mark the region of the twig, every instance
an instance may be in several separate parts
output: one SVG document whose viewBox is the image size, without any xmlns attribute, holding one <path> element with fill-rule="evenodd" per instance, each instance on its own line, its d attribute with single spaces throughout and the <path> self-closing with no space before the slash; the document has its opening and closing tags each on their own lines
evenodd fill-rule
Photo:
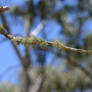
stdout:
<svg viewBox="0 0 92 92">
<path fill-rule="evenodd" d="M 40 48 L 45 49 L 49 46 L 62 50 L 62 49 L 65 50 L 69 51 L 76 52 L 84 54 L 90 54 L 88 55 L 92 54 L 92 51 L 90 50 L 77 49 L 75 48 L 69 47 L 65 45 L 61 42 L 57 40 L 58 41 L 52 42 L 46 41 L 37 37 L 33 36 L 29 37 L 24 37 L 24 38 L 16 36 L 15 38 L 13 35 L 12 35 L 5 33 L 4 28 L 0 26 L 0 33 L 13 42 L 16 42 L 18 44 L 23 44 L 27 46 L 29 45 L 36 46 L 38 45 Z"/>
</svg>

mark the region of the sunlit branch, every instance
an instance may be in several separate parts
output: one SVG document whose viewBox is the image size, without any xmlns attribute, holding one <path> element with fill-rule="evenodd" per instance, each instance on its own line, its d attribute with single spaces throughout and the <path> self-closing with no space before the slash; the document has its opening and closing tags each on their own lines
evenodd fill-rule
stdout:
<svg viewBox="0 0 92 92">
<path fill-rule="evenodd" d="M 14 37 L 13 35 L 8 34 L 5 32 L 3 27 L 1 25 L 0 27 L 0 33 L 13 42 L 16 42 L 18 44 L 23 44 L 28 46 L 29 45 L 33 45 L 34 46 L 39 45 L 39 47 L 43 48 L 43 49 L 48 47 L 49 46 L 54 47 L 52 48 L 56 48 L 62 50 L 62 49 L 68 51 L 76 52 L 84 54 L 92 54 L 92 51 L 90 50 L 77 49 L 75 48 L 69 47 L 65 45 L 61 42 L 57 40 L 54 42 L 52 42 L 46 41 L 35 36 L 27 37 L 21 38 L 23 37 L 17 37 L 19 36 Z"/>
</svg>

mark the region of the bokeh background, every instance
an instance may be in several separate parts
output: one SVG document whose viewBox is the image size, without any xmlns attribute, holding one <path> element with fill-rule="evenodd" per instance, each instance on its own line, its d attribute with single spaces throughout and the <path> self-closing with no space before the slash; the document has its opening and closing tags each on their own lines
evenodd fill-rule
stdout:
<svg viewBox="0 0 92 92">
<path fill-rule="evenodd" d="M 92 55 L 82 54 L 74 52 L 63 50 L 64 49 L 60 50 L 54 48 L 48 47 L 48 49 L 43 49 L 38 46 L 35 49 L 31 46 L 17 45 L 6 38 L 4 36 L 0 35 L 0 92 L 92 92 Z M 79 49 L 92 50 L 92 0 L 0 0 L 0 6 L 9 6 L 10 10 L 0 15 L 0 22 L 4 27 L 6 32 L 11 34 L 15 36 L 25 37 L 34 36 L 41 38 L 47 41 L 54 41 L 58 40 L 70 47 L 76 48 Z"/>
</svg>

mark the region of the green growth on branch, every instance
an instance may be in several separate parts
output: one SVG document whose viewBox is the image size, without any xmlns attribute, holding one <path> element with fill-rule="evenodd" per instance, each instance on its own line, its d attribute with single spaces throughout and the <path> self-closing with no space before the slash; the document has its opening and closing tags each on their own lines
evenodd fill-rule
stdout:
<svg viewBox="0 0 92 92">
<path fill-rule="evenodd" d="M 18 36 L 16 37 L 12 35 L 8 34 L 4 31 L 4 29 L 2 25 L 0 25 L 0 34 L 4 35 L 4 36 L 13 42 L 19 44 L 24 44 L 26 46 L 30 46 L 30 45 L 34 47 L 38 46 L 43 49 L 45 49 L 49 47 L 49 46 L 55 48 L 62 50 L 62 49 L 65 50 L 74 52 L 78 52 L 84 54 L 92 54 L 92 51 L 90 50 L 77 49 L 75 48 L 69 47 L 65 45 L 61 42 L 58 40 L 57 40 L 54 42 L 46 41 L 35 36 L 25 37 L 23 38 Z"/>
</svg>

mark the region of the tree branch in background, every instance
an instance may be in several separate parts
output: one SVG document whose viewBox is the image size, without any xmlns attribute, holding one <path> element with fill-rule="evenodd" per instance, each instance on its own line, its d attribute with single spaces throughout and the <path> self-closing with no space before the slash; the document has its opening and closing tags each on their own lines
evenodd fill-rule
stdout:
<svg viewBox="0 0 92 92">
<path fill-rule="evenodd" d="M 86 69 L 81 65 L 79 63 L 75 62 L 72 61 L 69 56 L 66 56 L 67 62 L 73 66 L 80 69 L 81 70 L 91 79 L 92 79 L 92 73 Z"/>
</svg>

